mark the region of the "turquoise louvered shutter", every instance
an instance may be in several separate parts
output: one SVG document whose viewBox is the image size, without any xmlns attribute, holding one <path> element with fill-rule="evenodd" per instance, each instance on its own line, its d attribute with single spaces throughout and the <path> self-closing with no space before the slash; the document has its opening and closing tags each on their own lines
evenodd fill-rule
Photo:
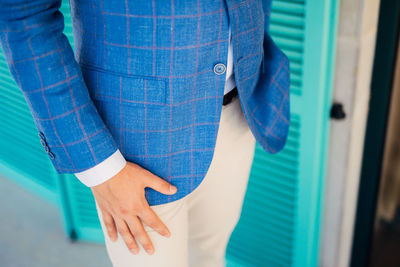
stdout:
<svg viewBox="0 0 400 267">
<path fill-rule="evenodd" d="M 19 183 L 21 185 L 31 190 L 35 193 L 46 198 L 54 202 L 58 201 L 58 191 L 57 174 L 47 155 L 44 151 L 39 139 L 32 115 L 22 92 L 18 87 L 11 75 L 2 49 L 0 49 L 0 150 L 0 174 Z M 64 32 L 67 36 L 72 44 L 72 28 L 68 2 L 64 1 L 61 10 L 66 19 L 66 23 Z"/>
<path fill-rule="evenodd" d="M 11 75 L 2 49 L 0 49 L 0 174 L 5 177 L 14 181 L 38 195 L 56 204 L 59 204 L 59 184 L 57 180 L 59 177 L 50 161 L 41 144 L 38 134 L 31 112 L 22 92 L 18 87 Z M 71 37 L 72 30 L 70 22 L 66 27 L 65 32 Z M 69 8 L 64 2 L 63 9 Z"/>
<path fill-rule="evenodd" d="M 284 149 L 276 155 L 268 154 L 257 144 L 256 151 L 241 219 L 232 236 L 227 251 L 228 266 L 316 266 L 318 257 L 319 233 L 323 192 L 327 140 L 329 129 L 329 114 L 334 53 L 335 31 L 338 1 L 334 0 L 319 1 L 273 0 L 272 5 L 270 31 L 273 38 L 289 57 L 291 64 L 291 123 L 288 141 Z M 11 78 L 2 54 L 0 60 L 0 113 L 0 171 L 10 177 L 20 177 L 15 179 L 49 197 L 60 201 L 65 228 L 71 237 L 87 241 L 104 242 L 91 191 L 83 185 L 72 175 L 56 175 L 36 136 L 36 129 L 23 96 Z M 72 28 L 68 0 L 64 0 L 61 10 L 65 17 L 65 33 L 72 44 Z"/>
<path fill-rule="evenodd" d="M 306 267 L 317 266 L 321 219 L 325 168 L 332 85 L 338 0 L 272 0 L 270 32 L 273 39 L 290 59 L 291 83 L 291 122 L 287 144 L 283 150 L 276 154 L 268 154 L 257 144 L 241 218 L 231 237 L 227 250 L 228 266 L 291 266 Z"/>
<path fill-rule="evenodd" d="M 3 176 L 13 180 L 22 186 L 55 203 L 57 196 L 57 188 L 55 178 L 56 174 L 52 165 L 43 149 L 31 114 L 22 92 L 18 87 L 11 75 L 5 58 L 2 50 L 0 48 L 0 174 Z"/>
<path fill-rule="evenodd" d="M 63 216 L 63 224 L 65 231 L 71 236 L 103 243 L 100 226 L 95 209 L 93 197 L 90 190 L 84 186 L 72 175 L 61 175 L 57 174 L 41 144 L 35 124 L 27 103 L 22 92 L 18 87 L 11 75 L 2 49 L 0 49 L 0 169 L 0 175 L 14 181 L 38 195 L 58 205 Z M 66 21 L 64 31 L 73 48 L 73 34 L 68 0 L 64 0 L 60 9 Z"/>
<path fill-rule="evenodd" d="M 95 206 L 94 198 L 90 189 L 82 184 L 73 174 L 63 174 L 58 176 L 57 184 L 58 184 L 61 208 L 63 216 L 64 229 L 72 239 L 82 240 L 99 243 L 104 243 L 104 239 L 97 213 Z M 73 39 L 73 29 L 72 25 L 69 1 L 67 0 L 63 0 L 60 10 L 63 13 L 65 22 L 64 33 L 69 40 L 72 47 L 74 48 Z"/>
</svg>

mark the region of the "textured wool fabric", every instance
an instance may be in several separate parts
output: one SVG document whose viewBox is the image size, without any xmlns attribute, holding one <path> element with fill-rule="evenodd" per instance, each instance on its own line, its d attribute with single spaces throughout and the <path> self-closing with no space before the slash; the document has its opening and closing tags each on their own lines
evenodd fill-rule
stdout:
<svg viewBox="0 0 400 267">
<path fill-rule="evenodd" d="M 125 166 L 128 163 L 122 154 L 118 148 L 113 154 L 103 161 L 87 170 L 73 174 L 85 185 L 91 187 L 101 184 L 110 179 L 121 171 Z M 232 59 L 232 43 L 233 42 L 229 41 L 228 51 L 228 55 L 226 67 L 226 82 L 224 91 L 224 95 L 231 91 L 235 86 Z M 229 26 L 229 38 L 231 35 Z"/>
<path fill-rule="evenodd" d="M 169 267 L 222 267 L 226 266 L 225 258 L 226 248 L 231 234 L 239 220 L 255 150 L 255 139 L 248 126 L 237 97 L 228 105 L 222 107 L 220 125 L 213 157 L 209 170 L 200 185 L 192 192 L 183 198 L 164 204 L 150 206 L 171 231 L 171 238 L 162 236 L 148 225 L 144 224 L 144 228 L 152 241 L 155 249 L 154 254 L 148 255 L 140 244 L 140 253 L 135 255 L 128 250 L 120 234 L 115 243 L 110 240 L 102 217 L 102 213 L 96 202 L 97 212 L 103 232 L 108 255 L 114 267 L 152 267 L 156 266 Z"/>
<path fill-rule="evenodd" d="M 228 46 L 228 21 L 231 25 L 235 80 L 247 122 L 256 139 L 267 152 L 274 153 L 280 151 L 286 142 L 290 118 L 289 105 L 289 59 L 275 44 L 268 33 L 270 5 L 270 0 L 226 0 L 144 1 L 134 0 L 120 1 L 88 0 L 70 1 L 74 33 L 75 55 L 63 32 L 64 19 L 59 9 L 61 0 L 0 0 L 0 40 L 12 75 L 23 92 L 31 111 L 44 148 L 58 173 L 74 173 L 86 170 L 102 161 L 119 149 L 126 159 L 140 165 L 178 187 L 178 192 L 171 196 L 162 194 L 150 188 L 146 188 L 146 198 L 150 204 L 161 204 L 182 198 L 196 188 L 204 177 L 211 163 L 219 124 L 225 80 Z"/>
</svg>

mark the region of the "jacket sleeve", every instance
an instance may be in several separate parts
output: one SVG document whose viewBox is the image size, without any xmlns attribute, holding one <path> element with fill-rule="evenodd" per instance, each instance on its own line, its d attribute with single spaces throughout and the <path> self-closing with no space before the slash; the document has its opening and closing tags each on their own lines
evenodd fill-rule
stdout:
<svg viewBox="0 0 400 267">
<path fill-rule="evenodd" d="M 118 149 L 113 137 L 103 121 L 91 99 L 80 69 L 68 40 L 63 33 L 64 23 L 64 18 L 60 10 L 61 0 L 0 0 L 0 41 L 12 76 L 22 91 L 27 102 L 34 120 L 42 146 L 58 173 L 73 173 L 82 172 L 101 163 Z"/>
</svg>

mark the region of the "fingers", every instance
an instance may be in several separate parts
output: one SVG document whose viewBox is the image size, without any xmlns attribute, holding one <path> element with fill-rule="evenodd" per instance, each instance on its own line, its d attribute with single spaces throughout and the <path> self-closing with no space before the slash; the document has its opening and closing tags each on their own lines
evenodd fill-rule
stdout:
<svg viewBox="0 0 400 267">
<path fill-rule="evenodd" d="M 134 254 L 138 254 L 140 249 L 137 243 L 128 226 L 124 220 L 117 218 L 115 218 L 115 220 L 116 226 L 118 231 L 122 237 L 128 249 Z"/>
<path fill-rule="evenodd" d="M 156 231 L 161 235 L 165 236 L 166 237 L 170 237 L 170 232 L 166 225 L 163 223 L 159 217 L 150 206 L 146 203 L 147 205 L 142 213 L 139 214 L 140 219 L 150 227 Z"/>
<path fill-rule="evenodd" d="M 139 241 L 148 254 L 153 254 L 154 252 L 154 248 L 151 240 L 148 234 L 145 230 L 142 223 L 138 217 L 136 216 L 129 216 L 131 217 L 127 218 L 127 223 L 131 233 L 134 235 L 135 239 Z"/>
<path fill-rule="evenodd" d="M 115 242 L 117 239 L 118 238 L 117 231 L 114 220 L 111 214 L 107 211 L 103 209 L 102 212 L 102 216 L 104 224 L 106 227 L 108 235 L 113 242 Z"/>
<path fill-rule="evenodd" d="M 146 180 L 146 185 L 161 193 L 171 195 L 176 193 L 177 192 L 177 188 L 163 179 L 155 175 L 150 172 L 148 172 L 149 174 Z"/>
</svg>

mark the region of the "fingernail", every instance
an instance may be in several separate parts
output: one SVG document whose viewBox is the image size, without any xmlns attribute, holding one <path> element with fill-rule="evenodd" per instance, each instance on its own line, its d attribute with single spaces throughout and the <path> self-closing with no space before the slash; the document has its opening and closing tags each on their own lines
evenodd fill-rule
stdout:
<svg viewBox="0 0 400 267">
<path fill-rule="evenodd" d="M 175 193 L 177 190 L 178 189 L 174 186 L 170 185 L 170 191 L 171 193 Z"/>
<path fill-rule="evenodd" d="M 139 252 L 137 248 L 134 248 L 131 250 L 135 255 Z"/>
<path fill-rule="evenodd" d="M 149 254 L 152 254 L 153 252 L 154 251 L 150 248 L 145 251 Z"/>
<path fill-rule="evenodd" d="M 166 237 L 170 237 L 171 235 L 169 231 L 166 231 L 162 234 Z"/>
</svg>

